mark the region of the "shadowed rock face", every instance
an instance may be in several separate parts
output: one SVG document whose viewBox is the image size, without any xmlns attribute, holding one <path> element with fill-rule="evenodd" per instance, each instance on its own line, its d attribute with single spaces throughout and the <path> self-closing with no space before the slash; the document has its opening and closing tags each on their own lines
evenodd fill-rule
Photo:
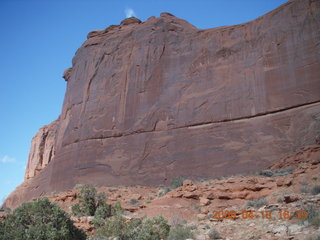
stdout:
<svg viewBox="0 0 320 240">
<path fill-rule="evenodd" d="M 244 24 L 203 30 L 198 29 L 189 23 L 164 12 L 159 18 L 151 17 L 145 23 L 133 18 L 122 21 L 121 25 L 113 25 L 104 30 L 88 33 L 88 40 L 77 50 L 71 66 L 63 75 L 68 85 L 62 111 L 57 121 L 41 129 L 33 140 L 25 181 L 5 202 L 9 207 L 46 193 L 71 188 L 78 183 L 90 183 L 98 185 L 147 185 L 166 184 L 172 177 L 180 175 L 191 178 L 208 177 L 245 172 L 264 168 L 277 158 L 314 142 L 319 133 L 320 123 L 320 1 L 308 0 L 289 1 L 275 10 L 253 21 Z"/>
</svg>

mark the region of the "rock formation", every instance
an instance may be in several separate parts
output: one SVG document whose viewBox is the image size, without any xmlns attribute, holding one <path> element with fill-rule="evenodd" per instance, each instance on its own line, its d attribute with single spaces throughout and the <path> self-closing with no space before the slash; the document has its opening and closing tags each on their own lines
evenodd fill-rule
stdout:
<svg viewBox="0 0 320 240">
<path fill-rule="evenodd" d="M 295 0 L 287 3 L 257 19 L 243 24 L 202 30 L 168 13 L 162 13 L 159 18 L 151 17 L 144 23 L 135 18 L 126 19 L 119 25 L 112 25 L 104 30 L 89 32 L 88 38 L 76 53 L 72 61 L 72 67 L 66 70 L 63 76 L 67 82 L 67 89 L 61 115 L 56 121 L 41 129 L 33 140 L 24 182 L 9 197 L 6 202 L 7 206 L 14 206 L 21 202 L 49 192 L 69 189 L 78 183 L 89 183 L 102 186 L 121 185 L 149 185 L 166 184 L 175 176 L 184 176 L 189 178 L 210 177 L 251 171 L 264 168 L 283 155 L 297 150 L 306 145 L 315 143 L 320 127 L 320 0 Z"/>
</svg>

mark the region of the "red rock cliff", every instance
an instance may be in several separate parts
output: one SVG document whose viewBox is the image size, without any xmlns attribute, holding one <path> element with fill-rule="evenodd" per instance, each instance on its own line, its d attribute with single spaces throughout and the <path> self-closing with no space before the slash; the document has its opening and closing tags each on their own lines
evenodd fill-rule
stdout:
<svg viewBox="0 0 320 240">
<path fill-rule="evenodd" d="M 152 17 L 144 22 L 134 18 L 124 20 L 120 25 L 113 25 L 104 30 L 89 32 L 87 41 L 80 47 L 72 61 L 72 68 L 65 70 L 64 77 L 67 82 L 67 89 L 61 115 L 57 121 L 41 129 L 33 140 L 25 181 L 6 201 L 7 206 L 14 206 L 21 202 L 46 193 L 71 188 L 78 183 L 90 183 L 100 185 L 166 184 L 173 177 L 178 175 L 193 178 L 232 174 L 264 168 L 277 158 L 294 151 L 305 145 L 314 143 L 320 128 L 320 0 L 297 0 L 288 2 L 271 12 L 253 21 L 239 25 L 201 30 L 185 21 L 165 12 L 158 18 Z"/>
</svg>

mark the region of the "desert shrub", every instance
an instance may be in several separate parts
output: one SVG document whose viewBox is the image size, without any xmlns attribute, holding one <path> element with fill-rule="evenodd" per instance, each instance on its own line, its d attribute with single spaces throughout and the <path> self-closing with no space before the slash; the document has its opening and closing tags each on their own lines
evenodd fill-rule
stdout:
<svg viewBox="0 0 320 240">
<path fill-rule="evenodd" d="M 303 186 L 300 188 L 300 192 L 303 193 L 309 193 L 310 191 L 310 190 L 307 186 Z"/>
<path fill-rule="evenodd" d="M 79 202 L 71 207 L 72 213 L 73 215 L 78 216 L 95 216 L 94 224 L 99 225 L 101 221 L 105 219 L 106 218 L 111 216 L 112 212 L 111 206 L 106 203 L 106 198 L 105 193 L 99 192 L 101 193 L 97 193 L 96 188 L 91 185 L 81 185 L 78 187 L 82 190 L 80 190 L 79 198 Z"/>
<path fill-rule="evenodd" d="M 120 202 L 118 200 L 111 208 L 111 215 L 113 216 L 122 215 L 124 213 L 124 209 L 122 207 Z"/>
<path fill-rule="evenodd" d="M 272 177 L 274 174 L 275 173 L 271 170 L 262 170 L 258 172 L 259 175 L 268 177 Z"/>
<path fill-rule="evenodd" d="M 186 180 L 182 177 L 179 176 L 175 177 L 171 180 L 171 185 L 160 189 L 158 192 L 158 196 L 160 196 L 160 197 L 164 195 L 172 190 L 182 186 L 183 185 L 183 181 Z"/>
<path fill-rule="evenodd" d="M 96 209 L 94 217 L 97 218 L 101 219 L 105 219 L 111 216 L 111 209 L 112 209 L 111 205 L 105 204 L 103 205 L 101 205 Z"/>
<path fill-rule="evenodd" d="M 295 168 L 286 168 L 288 169 L 272 170 L 266 169 L 268 170 L 262 170 L 258 172 L 258 175 L 269 177 L 272 177 L 285 176 L 292 173 L 294 169 Z"/>
<path fill-rule="evenodd" d="M 308 216 L 307 219 L 301 219 L 301 223 L 304 223 L 306 220 L 308 223 L 309 224 L 318 227 L 320 226 L 320 212 L 318 208 L 314 205 L 310 205 L 305 209 L 303 210 L 307 211 Z"/>
<path fill-rule="evenodd" d="M 9 208 L 4 205 L 6 204 L 3 204 L 0 209 L 0 212 L 5 212 L 3 213 L 8 214 L 12 212 L 13 211 Z"/>
<path fill-rule="evenodd" d="M 121 216 L 114 216 L 112 217 L 107 219 L 100 228 L 97 229 L 96 236 L 99 237 L 105 237 L 118 236 L 124 231 L 125 227 L 125 219 Z"/>
<path fill-rule="evenodd" d="M 315 226 L 318 227 L 320 226 L 320 213 L 318 208 L 314 206 L 311 206 L 307 209 L 308 213 L 308 217 L 307 219 L 310 224 Z"/>
<path fill-rule="evenodd" d="M 132 205 L 135 205 L 139 203 L 140 202 L 136 199 L 131 199 L 130 202 Z"/>
<path fill-rule="evenodd" d="M 67 213 L 60 209 L 56 204 L 52 204 L 47 198 L 41 198 L 35 201 L 24 203 L 13 211 L 12 213 L 8 214 L 5 220 L 0 223 L 0 240 L 6 240 L 10 239 L 19 240 L 58 240 L 62 239 L 69 240 L 79 240 L 86 239 L 86 235 L 83 231 L 76 228 Z"/>
<path fill-rule="evenodd" d="M 191 227 L 188 226 L 184 224 L 178 224 L 170 229 L 169 235 L 167 240 L 184 240 L 189 238 L 191 239 L 195 237 L 193 232 L 192 231 Z"/>
<path fill-rule="evenodd" d="M 204 229 L 210 229 L 210 225 L 209 224 L 205 224 L 204 227 Z"/>
<path fill-rule="evenodd" d="M 101 192 L 99 192 L 96 196 L 96 200 L 95 202 L 97 207 L 102 206 L 106 204 L 106 197 L 105 193 Z"/>
<path fill-rule="evenodd" d="M 216 229 L 211 229 L 208 234 L 209 238 L 212 239 L 220 239 L 221 237 L 219 233 Z"/>
<path fill-rule="evenodd" d="M 5 229 L 4 221 L 1 221 L 0 219 L 0 235 L 0 239 L 3 239 L 1 236 L 4 236 L 5 234 L 5 232 L 4 227 Z"/>
<path fill-rule="evenodd" d="M 99 237 L 116 237 L 120 240 L 153 240 L 166 239 L 170 231 L 170 227 L 167 222 L 163 217 L 157 217 L 150 219 L 146 220 L 138 218 L 134 219 L 127 223 L 122 216 L 115 216 L 108 219 L 103 226 L 98 229 L 96 235 Z"/>
<path fill-rule="evenodd" d="M 279 203 L 283 203 L 284 201 L 284 197 L 278 197 L 277 202 Z"/>
<path fill-rule="evenodd" d="M 171 189 L 174 189 L 179 187 L 183 185 L 184 178 L 180 176 L 178 176 L 174 177 L 171 181 Z"/>
<path fill-rule="evenodd" d="M 196 204 L 192 204 L 194 208 L 195 211 L 199 213 L 201 212 L 201 206 L 200 206 Z"/>
<path fill-rule="evenodd" d="M 96 194 L 97 192 L 95 188 L 91 185 L 82 185 L 81 188 L 79 196 L 79 202 L 76 204 L 72 206 L 72 213 L 77 216 L 94 216 L 96 209 Z"/>
<path fill-rule="evenodd" d="M 166 239 L 168 235 L 170 230 L 170 226 L 166 220 L 161 216 L 146 220 L 143 224 L 142 226 L 142 230 L 140 234 L 141 237 L 135 238 L 138 240 L 142 239 L 155 240 L 162 239 Z"/>
<path fill-rule="evenodd" d="M 165 188 L 161 188 L 158 192 L 158 196 L 160 196 L 160 197 L 171 191 L 171 188 L 169 187 L 163 187 Z"/>
<path fill-rule="evenodd" d="M 320 193 L 320 185 L 316 185 L 311 188 L 311 193 L 312 195 L 316 195 Z"/>
<path fill-rule="evenodd" d="M 94 218 L 93 220 L 93 224 L 97 227 L 99 227 L 103 225 L 105 220 L 106 219 L 112 215 L 112 209 L 111 205 L 106 204 L 98 206 L 95 212 Z"/>
<path fill-rule="evenodd" d="M 303 240 L 320 240 L 320 235 L 316 236 L 308 236 Z"/>
<path fill-rule="evenodd" d="M 254 199 L 247 202 L 246 206 L 249 207 L 259 208 L 263 206 L 268 204 L 268 201 L 264 198 L 256 198 L 258 199 Z"/>
<path fill-rule="evenodd" d="M 294 168 L 286 168 L 288 169 L 283 169 L 275 171 L 274 175 L 273 176 L 273 177 L 284 176 L 285 176 L 292 173 L 294 170 Z"/>
</svg>

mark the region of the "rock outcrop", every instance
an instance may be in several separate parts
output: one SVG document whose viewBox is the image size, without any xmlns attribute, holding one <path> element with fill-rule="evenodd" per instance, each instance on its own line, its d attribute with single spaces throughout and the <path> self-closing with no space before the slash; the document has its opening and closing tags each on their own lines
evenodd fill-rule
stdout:
<svg viewBox="0 0 320 240">
<path fill-rule="evenodd" d="M 55 138 L 57 133 L 57 129 L 58 125 L 56 120 L 50 124 L 41 128 L 34 138 L 33 136 L 31 148 L 25 174 L 25 180 L 33 177 L 39 173 L 42 169 L 48 165 L 48 164 L 53 158 L 55 154 Z"/>
<path fill-rule="evenodd" d="M 147 185 L 166 184 L 175 176 L 185 176 L 189 178 L 212 177 L 251 171 L 264 168 L 277 158 L 315 142 L 320 132 L 320 1 L 310 0 L 294 0 L 257 19 L 243 24 L 202 30 L 168 13 L 164 13 L 158 18 L 152 17 L 144 22 L 134 18 L 125 20 L 119 25 L 113 25 L 104 30 L 94 31 L 88 34 L 88 39 L 77 51 L 72 61 L 72 67 L 65 72 L 64 77 L 67 82 L 67 89 L 61 115 L 56 122 L 40 130 L 33 141 L 25 181 L 6 201 L 7 206 L 14 206 L 21 202 L 49 192 L 69 189 L 78 183 L 91 183 L 97 185 Z"/>
</svg>

